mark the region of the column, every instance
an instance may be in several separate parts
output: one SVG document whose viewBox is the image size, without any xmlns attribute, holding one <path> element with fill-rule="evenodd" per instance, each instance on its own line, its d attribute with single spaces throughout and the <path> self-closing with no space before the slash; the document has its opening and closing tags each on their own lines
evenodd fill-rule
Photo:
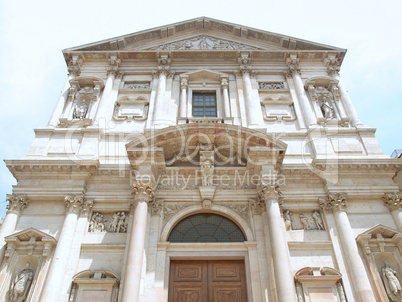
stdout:
<svg viewBox="0 0 402 302">
<path fill-rule="evenodd" d="M 181 81 L 181 87 L 180 106 L 180 112 L 179 117 L 182 118 L 186 118 L 187 116 L 187 89 L 188 83 L 187 78 L 182 78 Z"/>
<path fill-rule="evenodd" d="M 55 127 L 58 125 L 60 117 L 62 117 L 62 114 L 66 103 L 68 99 L 69 93 L 70 85 L 69 81 L 74 77 L 70 74 L 67 79 L 66 83 L 61 93 L 58 101 L 55 108 L 49 121 L 48 126 Z"/>
<path fill-rule="evenodd" d="M 346 110 L 348 113 L 352 126 L 357 126 L 362 124 L 359 118 L 356 110 L 346 90 L 341 81 L 339 76 L 340 66 L 336 57 L 337 56 L 330 56 L 326 59 L 327 65 L 327 69 L 328 75 L 332 77 L 338 81 L 338 87 L 340 95 Z"/>
<path fill-rule="evenodd" d="M 54 254 L 43 288 L 40 301 L 43 302 L 51 302 L 58 301 L 61 291 L 67 263 L 70 255 L 70 250 L 74 239 L 75 231 L 80 213 L 87 213 L 92 208 L 93 202 L 85 200 L 83 195 L 81 196 L 66 196 L 65 199 L 66 215 Z"/>
<path fill-rule="evenodd" d="M 230 106 L 229 96 L 228 89 L 228 80 L 227 78 L 223 78 L 221 81 L 222 92 L 223 96 L 224 113 L 224 117 L 226 118 L 230 118 L 231 117 Z"/>
<path fill-rule="evenodd" d="M 148 207 L 148 203 L 154 198 L 154 190 L 150 183 L 136 182 L 133 185 L 133 219 L 129 236 L 129 240 L 127 258 L 124 275 L 121 301 L 139 302 L 139 297 L 143 259 L 145 240 L 147 219 Z"/>
<path fill-rule="evenodd" d="M 19 218 L 22 212 L 28 205 L 28 201 L 25 195 L 7 195 L 6 199 L 9 203 L 7 207 L 8 210 L 2 225 L 0 229 L 0 263 L 4 255 L 6 242 L 4 240 L 5 237 L 11 235 L 14 231 L 16 227 Z"/>
<path fill-rule="evenodd" d="M 164 109 L 166 85 L 166 80 L 168 73 L 169 75 L 171 59 L 167 56 L 169 55 L 161 55 L 159 59 L 158 60 L 159 63 L 158 70 L 159 75 L 157 92 L 154 109 L 154 120 L 155 124 L 156 122 L 165 120 L 165 114 Z"/>
<path fill-rule="evenodd" d="M 295 87 L 296 93 L 297 93 L 305 118 L 307 126 L 312 126 L 317 125 L 317 119 L 314 113 L 309 100 L 305 92 L 304 86 L 301 78 L 300 73 L 299 60 L 296 55 L 292 55 L 287 59 L 287 63 L 289 67 L 287 75 L 292 77 Z"/>
<path fill-rule="evenodd" d="M 264 200 L 266 207 L 267 218 L 273 261 L 276 286 L 277 296 L 279 302 L 287 302 L 296 301 L 296 292 L 294 283 L 294 279 L 291 272 L 290 262 L 288 252 L 288 248 L 283 228 L 279 203 L 281 193 L 278 187 L 267 185 L 263 185 L 259 194 L 262 200 Z"/>
<path fill-rule="evenodd" d="M 253 100 L 252 93 L 252 88 L 250 76 L 250 69 L 241 69 L 244 91 L 244 95 L 246 108 L 246 114 L 249 127 L 262 127 L 262 124 L 260 120 L 262 120 L 261 106 L 259 100 Z"/>
<path fill-rule="evenodd" d="M 104 118 L 106 118 L 107 114 L 107 111 L 111 109 L 107 107 L 112 107 L 108 104 L 112 103 L 114 107 L 114 104 L 115 100 L 112 100 L 110 97 L 112 90 L 113 90 L 114 82 L 116 76 L 116 72 L 112 71 L 109 71 L 107 77 L 106 83 L 103 92 L 98 109 L 95 116 L 95 120 L 99 121 L 99 119 Z M 105 119 L 105 126 L 107 122 Z M 112 110 L 113 112 L 113 107 Z"/>
<path fill-rule="evenodd" d="M 336 226 L 339 234 L 340 240 L 345 256 L 346 263 L 350 274 L 350 279 L 352 283 L 357 300 L 363 302 L 375 302 L 376 300 L 371 288 L 369 279 L 362 260 L 359 255 L 358 249 L 353 230 L 350 224 L 346 210 L 346 202 L 347 204 L 346 194 L 336 193 L 334 194 L 329 194 L 324 204 L 326 209 L 332 212 L 334 216 Z"/>
<path fill-rule="evenodd" d="M 397 193 L 386 193 L 382 199 L 384 200 L 384 204 L 390 209 L 392 215 L 398 230 L 398 231 L 402 232 L 402 205 L 401 196 Z"/>
</svg>

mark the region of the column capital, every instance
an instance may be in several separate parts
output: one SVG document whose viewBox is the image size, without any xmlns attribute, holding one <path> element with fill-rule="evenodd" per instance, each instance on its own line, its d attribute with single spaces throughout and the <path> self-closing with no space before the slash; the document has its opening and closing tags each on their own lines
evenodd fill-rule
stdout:
<svg viewBox="0 0 402 302">
<path fill-rule="evenodd" d="M 118 57 L 118 55 L 115 55 L 111 54 L 109 60 L 109 66 L 107 69 L 107 71 L 108 75 L 112 75 L 116 76 L 120 73 L 119 69 L 121 62 L 121 61 Z"/>
<path fill-rule="evenodd" d="M 327 210 L 332 212 L 339 211 L 346 211 L 347 195 L 346 193 L 328 193 L 327 197 L 324 199 L 320 199 L 321 203 L 321 207 Z"/>
<path fill-rule="evenodd" d="M 221 78 L 221 88 L 223 89 L 227 89 L 228 87 L 228 79 L 226 78 Z"/>
<path fill-rule="evenodd" d="M 335 76 L 339 75 L 340 67 L 339 59 L 335 56 L 334 55 L 332 56 L 328 56 L 325 60 L 325 62 L 327 66 L 327 71 L 328 75 L 332 77 Z"/>
<path fill-rule="evenodd" d="M 141 182 L 134 182 L 133 185 L 132 195 L 134 196 L 132 203 L 136 204 L 136 203 L 140 202 L 144 202 L 148 203 L 152 201 L 154 197 L 155 193 L 154 190 L 154 186 L 149 182 L 145 182 L 139 181 Z"/>
<path fill-rule="evenodd" d="M 151 201 L 150 202 L 150 208 L 149 208 L 151 215 L 159 215 L 160 217 L 163 207 L 164 200 L 162 199 L 155 199 Z"/>
<path fill-rule="evenodd" d="M 93 200 L 89 200 L 85 199 L 83 194 L 81 195 L 66 195 L 64 200 L 65 204 L 66 214 L 70 213 L 74 213 L 78 215 L 89 215 L 89 213 L 92 208 L 93 204 Z"/>
<path fill-rule="evenodd" d="M 299 74 L 301 73 L 301 69 L 299 65 L 299 59 L 297 55 L 293 55 L 291 54 L 286 60 L 287 66 L 288 64 L 288 69 L 285 73 L 286 76 L 290 77 L 294 75 L 295 74 Z"/>
<path fill-rule="evenodd" d="M 6 199 L 9 203 L 7 206 L 8 211 L 6 212 L 13 212 L 19 214 L 21 214 L 24 209 L 28 206 L 29 201 L 26 196 L 26 195 L 15 194 L 11 195 L 12 194 L 7 194 Z"/>
<path fill-rule="evenodd" d="M 187 89 L 188 83 L 188 82 L 187 78 L 181 78 L 180 84 L 181 86 L 181 90 L 186 89 Z"/>
<path fill-rule="evenodd" d="M 274 199 L 278 200 L 281 204 L 282 200 L 281 196 L 283 194 L 282 193 L 279 186 L 277 185 L 264 184 L 260 186 L 258 190 L 259 199 L 265 202 L 269 200 Z"/>
<path fill-rule="evenodd" d="M 402 209 L 402 204 L 401 197 L 400 193 L 385 193 L 381 200 L 383 200 L 385 205 L 389 208 L 391 212 L 398 209 Z"/>
</svg>

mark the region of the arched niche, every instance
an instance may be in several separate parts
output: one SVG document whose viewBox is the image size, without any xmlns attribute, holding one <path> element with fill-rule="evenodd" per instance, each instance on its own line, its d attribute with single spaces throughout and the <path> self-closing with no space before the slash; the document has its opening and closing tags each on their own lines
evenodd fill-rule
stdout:
<svg viewBox="0 0 402 302">
<path fill-rule="evenodd" d="M 227 219 L 236 225 L 243 234 L 245 241 L 253 241 L 253 234 L 249 226 L 245 220 L 236 213 L 225 207 L 221 206 L 213 205 L 210 210 L 206 211 L 201 205 L 197 206 L 191 206 L 182 210 L 172 217 L 166 224 L 162 231 L 160 241 L 163 242 L 167 242 L 169 237 L 171 233 L 178 224 L 185 219 L 192 216 L 199 214 L 214 214 L 223 217 Z"/>
</svg>

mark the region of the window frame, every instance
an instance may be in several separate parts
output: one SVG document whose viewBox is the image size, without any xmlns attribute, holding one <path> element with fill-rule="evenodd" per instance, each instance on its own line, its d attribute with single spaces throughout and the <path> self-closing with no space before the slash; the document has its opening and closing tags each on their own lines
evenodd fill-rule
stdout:
<svg viewBox="0 0 402 302">
<path fill-rule="evenodd" d="M 192 117 L 197 118 L 216 118 L 218 117 L 217 102 L 217 98 L 216 93 L 212 92 L 202 92 L 195 91 L 192 95 Z M 203 109 L 203 115 L 201 116 L 196 116 L 195 113 L 195 109 Z M 202 96 L 202 105 L 196 104 L 198 105 L 195 104 L 196 100 L 195 98 L 201 96 Z M 214 109 L 214 115 L 208 115 L 207 111 L 209 110 L 207 109 Z M 213 97 L 213 101 L 214 103 L 215 104 L 211 105 L 206 102 L 212 101 L 207 99 L 210 97 Z"/>
</svg>

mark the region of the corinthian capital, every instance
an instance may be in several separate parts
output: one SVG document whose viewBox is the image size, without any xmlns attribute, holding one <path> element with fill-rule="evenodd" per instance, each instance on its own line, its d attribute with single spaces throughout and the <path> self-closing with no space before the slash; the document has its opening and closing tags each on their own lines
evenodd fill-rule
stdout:
<svg viewBox="0 0 402 302">
<path fill-rule="evenodd" d="M 79 76 L 81 72 L 81 64 L 82 66 L 81 58 L 78 56 L 72 56 L 68 62 L 67 64 L 68 66 L 68 73 L 74 76 Z"/>
<path fill-rule="evenodd" d="M 332 212 L 337 211 L 346 211 L 347 195 L 346 193 L 329 193 L 326 199 L 321 199 L 321 207 Z"/>
<path fill-rule="evenodd" d="M 332 76 L 339 75 L 340 67 L 340 65 L 338 60 L 335 56 L 331 56 L 327 58 L 326 57 L 325 61 L 327 65 L 327 72 L 329 76 Z"/>
<path fill-rule="evenodd" d="M 28 200 L 26 197 L 26 195 L 19 195 L 17 194 L 13 195 L 7 194 L 6 199 L 9 203 L 7 206 L 8 211 L 11 211 L 18 212 L 20 215 L 24 209 L 28 206 Z"/>
<path fill-rule="evenodd" d="M 264 202 L 271 199 L 275 199 L 281 201 L 281 197 L 282 193 L 279 186 L 277 185 L 264 184 L 259 188 L 259 192 L 258 192 L 260 200 L 264 201 Z"/>
<path fill-rule="evenodd" d="M 67 213 L 71 213 L 70 212 L 78 214 L 88 215 L 93 205 L 93 201 L 91 200 L 86 200 L 83 195 L 66 195 L 64 200 Z"/>
<path fill-rule="evenodd" d="M 299 57 L 298 59 L 297 55 L 290 55 L 286 60 L 287 66 L 288 64 L 288 69 L 286 73 L 286 76 L 291 76 L 296 73 L 299 73 L 300 75 L 301 69 L 299 65 Z"/>
<path fill-rule="evenodd" d="M 134 182 L 133 185 L 132 195 L 133 195 L 135 203 L 140 202 L 147 202 L 147 203 L 153 200 L 154 196 L 154 188 L 150 182 Z"/>
<path fill-rule="evenodd" d="M 384 199 L 384 203 L 388 208 L 389 206 L 390 211 L 393 211 L 397 209 L 402 209 L 402 205 L 401 196 L 400 197 L 399 193 L 385 193 L 383 198 L 382 196 L 383 201 Z"/>
</svg>

